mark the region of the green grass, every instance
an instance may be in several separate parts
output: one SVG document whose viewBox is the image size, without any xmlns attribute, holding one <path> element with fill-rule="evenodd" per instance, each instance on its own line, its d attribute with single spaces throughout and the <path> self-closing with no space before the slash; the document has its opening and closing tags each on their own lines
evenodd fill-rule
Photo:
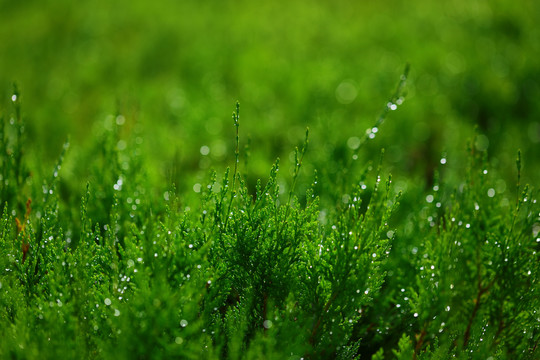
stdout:
<svg viewBox="0 0 540 360">
<path fill-rule="evenodd" d="M 531 0 L 523 3 L 451 1 L 441 5 L 425 1 L 365 4 L 343 1 L 310 3 L 277 1 L 263 4 L 222 2 L 110 2 L 0 3 L 0 303 L 0 358 L 329 359 L 535 359 L 539 357 L 540 265 L 539 252 L 540 208 L 538 203 L 539 159 L 539 84 L 538 5 Z"/>
<path fill-rule="evenodd" d="M 19 101 L 14 97 L 15 120 L 12 125 L 4 122 L 2 167 L 4 184 L 0 250 L 3 270 L 1 284 L 2 357 L 29 358 L 286 358 L 351 358 L 364 357 L 430 358 L 469 357 L 534 358 L 538 353 L 539 264 L 538 247 L 539 208 L 534 191 L 520 185 L 522 155 L 518 153 L 516 198 L 498 194 L 485 154 L 470 146 L 466 176 L 458 190 L 447 186 L 443 178 L 435 176 L 433 191 L 427 192 L 426 200 L 404 218 L 394 219 L 401 195 L 393 186 L 391 176 L 384 175 L 384 159 L 356 173 L 353 160 L 332 184 L 330 178 L 301 172 L 308 150 L 308 135 L 295 155 L 292 175 L 278 176 L 280 161 L 276 161 L 265 181 L 258 180 L 253 191 L 248 188 L 239 149 L 239 104 L 232 118 L 236 129 L 235 169 L 219 175 L 214 171 L 194 187 L 195 195 L 178 193 L 173 186 L 151 187 L 136 142 L 122 151 L 118 146 L 118 124 L 94 139 L 102 152 L 94 151 L 86 189 L 80 201 L 63 196 L 61 167 L 67 145 L 50 177 L 40 182 L 35 181 L 25 162 Z M 298 197 L 298 178 L 310 178 L 311 185 Z M 404 77 L 394 98 L 400 98 Z M 350 151 L 351 160 L 358 151 Z"/>
</svg>

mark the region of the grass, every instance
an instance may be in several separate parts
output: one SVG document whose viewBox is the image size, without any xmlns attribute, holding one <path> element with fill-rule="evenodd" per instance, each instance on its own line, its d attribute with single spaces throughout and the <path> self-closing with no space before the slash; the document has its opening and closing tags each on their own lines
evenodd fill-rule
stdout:
<svg viewBox="0 0 540 360">
<path fill-rule="evenodd" d="M 384 176 L 384 159 L 356 173 L 353 159 L 332 184 L 329 175 L 306 174 L 301 171 L 308 151 L 308 131 L 302 147 L 295 151 L 292 174 L 279 178 L 280 161 L 276 161 L 265 181 L 258 180 L 252 192 L 249 188 L 241 166 L 239 103 L 233 115 L 236 137 L 234 171 L 210 172 L 203 183 L 194 187 L 196 196 L 179 193 L 172 187 L 151 188 L 135 142 L 121 150 L 118 145 L 118 122 L 95 140 L 102 153 L 95 152 L 89 178 L 77 212 L 61 192 L 62 165 L 67 143 L 51 176 L 36 184 L 24 158 L 25 145 L 18 93 L 14 99 L 15 122 L 4 122 L 2 241 L 1 314 L 3 340 L 0 350 L 2 357 L 29 358 L 172 358 L 359 358 L 462 358 L 494 356 L 501 358 L 534 358 L 538 353 L 537 310 L 539 306 L 538 209 L 537 192 L 521 185 L 521 154 L 517 161 L 516 197 L 512 199 L 496 192 L 496 180 L 490 178 L 486 154 L 470 146 L 467 174 L 459 189 L 447 188 L 443 176 L 435 176 L 433 189 L 427 193 L 424 203 L 404 219 L 394 219 L 401 195 L 394 190 L 391 176 Z M 296 186 L 300 177 L 309 177 L 312 183 L 299 198 Z M 376 123 L 379 127 L 392 104 L 392 99 Z M 401 99 L 405 74 L 393 99 Z M 375 132 L 372 126 L 360 146 Z M 359 151 L 351 150 L 348 158 L 355 159 Z"/>
<path fill-rule="evenodd" d="M 311 4 L 278 2 L 263 4 L 168 2 L 151 6 L 138 2 L 83 2 L 76 6 L 67 0 L 45 5 L 0 3 L 0 67 L 9 71 L 0 72 L 0 358 L 360 359 L 534 359 L 539 356 L 539 210 L 538 185 L 538 83 L 536 2 L 522 4 L 453 1 L 441 6 L 418 0 L 414 6 L 394 1 L 384 5 L 341 2 Z"/>
</svg>

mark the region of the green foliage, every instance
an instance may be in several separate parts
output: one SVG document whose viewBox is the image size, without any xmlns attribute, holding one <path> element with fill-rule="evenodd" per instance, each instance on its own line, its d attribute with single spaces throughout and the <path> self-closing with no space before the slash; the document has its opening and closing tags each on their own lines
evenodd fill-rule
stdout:
<svg viewBox="0 0 540 360">
<path fill-rule="evenodd" d="M 193 1 L 96 0 L 80 2 L 57 0 L 44 6 L 36 1 L 0 1 L 0 108 L 5 115 L 13 81 L 17 81 L 29 106 L 25 132 L 33 144 L 26 154 L 42 159 L 31 170 L 49 172 L 68 134 L 78 150 L 95 142 L 92 132 L 106 117 L 121 115 L 126 119 L 120 135 L 144 133 L 143 156 L 147 157 L 148 176 L 155 178 L 170 170 L 167 184 L 174 182 L 180 193 L 192 188 L 197 171 L 233 165 L 235 141 L 224 124 L 231 105 L 237 98 L 244 102 L 242 132 L 252 138 L 253 150 L 247 183 L 251 190 L 258 178 L 264 178 L 277 156 L 284 165 L 308 125 L 311 130 L 310 160 L 304 168 L 310 174 L 315 167 L 323 179 L 323 169 L 333 177 L 340 171 L 357 139 L 362 138 L 406 61 L 412 64 L 408 87 L 409 101 L 392 126 L 381 128 L 375 143 L 364 146 L 358 155 L 360 163 L 376 158 L 381 146 L 387 149 L 386 165 L 397 180 L 404 178 L 428 186 L 441 152 L 446 152 L 456 164 L 467 161 L 462 142 L 479 126 L 478 148 L 488 148 L 490 159 L 508 185 L 513 183 L 514 153 L 521 147 L 527 167 L 524 180 L 532 184 L 540 182 L 540 145 L 540 63 L 532 60 L 540 57 L 540 2 L 533 0 L 454 0 L 438 2 L 427 0 L 371 2 L 344 0 L 335 1 L 277 0 L 263 4 L 251 1 Z M 299 179 L 299 197 L 311 183 L 310 177 Z M 77 177 L 86 183 L 87 175 L 65 171 L 63 177 Z M 203 144 L 211 151 L 202 157 L 196 155 Z M 413 211 L 408 201 L 401 201 L 405 212 Z"/>
<path fill-rule="evenodd" d="M 267 177 L 251 185 L 247 167 L 250 160 L 240 163 L 240 104 L 232 115 L 235 128 L 234 170 L 210 171 L 193 186 L 193 192 L 179 191 L 172 185 L 155 183 L 146 171 L 148 158 L 142 156 L 140 134 L 122 134 L 123 118 L 110 118 L 93 134 L 91 146 L 72 155 L 66 142 L 51 173 L 39 184 L 29 170 L 33 163 L 23 155 L 31 145 L 24 135 L 18 93 L 13 100 L 14 121 L 2 121 L 2 176 L 0 238 L 0 358 L 184 359 L 426 359 L 467 358 L 534 359 L 539 353 L 538 311 L 540 307 L 538 237 L 540 211 L 537 191 L 520 183 L 524 167 L 519 153 L 517 163 L 517 185 L 514 193 L 497 190 L 499 178 L 491 169 L 486 152 L 469 145 L 468 162 L 463 175 L 446 170 L 444 160 L 434 176 L 434 184 L 404 217 L 399 211 L 402 194 L 385 172 L 384 150 L 377 165 L 356 163 L 359 145 L 348 152 L 339 177 L 317 167 L 308 150 L 309 132 L 291 157 L 290 173 L 281 176 L 282 161 L 276 160 Z M 403 101 L 404 75 L 389 105 Z M 388 111 L 388 104 L 374 127 L 380 126 Z M 73 172 L 87 174 L 83 182 L 72 177 Z M 363 141 L 376 132 L 372 126 Z"/>
</svg>

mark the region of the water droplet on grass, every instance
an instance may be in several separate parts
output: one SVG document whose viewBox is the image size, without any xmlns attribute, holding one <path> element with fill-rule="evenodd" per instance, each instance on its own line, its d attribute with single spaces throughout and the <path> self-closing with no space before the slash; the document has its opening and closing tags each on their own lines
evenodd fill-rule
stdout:
<svg viewBox="0 0 540 360">
<path fill-rule="evenodd" d="M 347 143 L 348 147 L 354 150 L 358 148 L 360 145 L 360 140 L 359 138 L 355 136 L 356 137 L 350 137 L 347 141 Z"/>
<path fill-rule="evenodd" d="M 183 318 L 180 322 L 181 327 L 186 327 L 188 325 L 188 321 L 184 319 Z"/>
<path fill-rule="evenodd" d="M 119 191 L 122 189 L 123 181 L 122 177 L 119 177 L 119 179 L 117 181 L 113 186 L 114 190 Z"/>
<path fill-rule="evenodd" d="M 272 321 L 270 320 L 265 320 L 263 323 L 264 328 L 266 329 L 270 329 L 273 325 Z"/>
<path fill-rule="evenodd" d="M 210 152 L 210 148 L 208 146 L 204 145 L 200 147 L 200 153 L 204 156 L 208 155 Z"/>
<path fill-rule="evenodd" d="M 393 111 L 397 109 L 397 105 L 391 102 L 388 102 L 387 104 L 387 108 Z"/>
</svg>

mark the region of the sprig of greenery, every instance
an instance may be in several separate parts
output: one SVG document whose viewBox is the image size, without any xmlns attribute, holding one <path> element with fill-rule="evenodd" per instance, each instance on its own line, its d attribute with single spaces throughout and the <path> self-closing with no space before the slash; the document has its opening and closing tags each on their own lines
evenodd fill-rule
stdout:
<svg viewBox="0 0 540 360">
<path fill-rule="evenodd" d="M 469 161 L 461 184 L 451 184 L 442 170 L 435 178 L 434 186 L 407 217 L 394 217 L 403 199 L 385 172 L 384 150 L 376 167 L 369 166 L 358 176 L 352 171 L 336 206 L 321 208 L 319 175 L 308 173 L 308 130 L 301 149 L 296 148 L 292 175 L 281 175 L 278 158 L 266 178 L 250 189 L 240 172 L 239 103 L 233 115 L 235 130 L 235 167 L 221 173 L 210 171 L 199 193 L 178 193 L 168 185 L 154 191 L 144 172 L 145 161 L 133 142 L 134 150 L 117 145 L 123 140 L 119 126 L 106 126 L 95 138 L 89 154 L 74 154 L 64 146 L 51 176 L 47 172 L 42 183 L 27 181 L 26 172 L 32 164 L 25 156 L 15 157 L 13 148 L 27 149 L 28 144 L 4 121 L 2 137 L 2 177 L 0 233 L 0 358 L 117 358 L 256 359 L 263 358 L 346 359 L 367 358 L 380 359 L 515 358 L 534 359 L 539 353 L 538 311 L 540 307 L 538 237 L 540 214 L 536 190 L 521 184 L 521 156 L 518 152 L 517 202 L 508 201 L 508 195 L 497 190 L 498 177 L 487 162 L 487 153 L 469 148 Z M 67 184 L 66 166 L 71 155 L 88 161 L 86 185 Z M 312 184 L 300 195 L 296 184 L 307 177 Z M 285 196 L 279 189 L 283 180 L 291 184 Z M 78 199 L 64 193 L 79 186 Z M 404 76 L 394 96 L 403 94 Z M 18 210 L 24 197 L 23 211 Z"/>
</svg>

